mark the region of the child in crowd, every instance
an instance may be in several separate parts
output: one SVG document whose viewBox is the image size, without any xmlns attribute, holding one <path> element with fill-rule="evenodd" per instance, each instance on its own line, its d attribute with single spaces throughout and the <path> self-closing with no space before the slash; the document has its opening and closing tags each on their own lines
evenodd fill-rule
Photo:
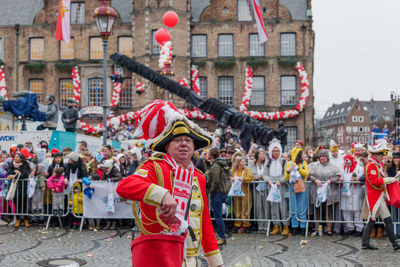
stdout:
<svg viewBox="0 0 400 267">
<path fill-rule="evenodd" d="M 64 196 L 63 192 L 65 188 L 65 184 L 64 182 L 65 178 L 63 174 L 64 172 L 64 168 L 60 167 L 53 169 L 53 175 L 49 177 L 47 181 L 47 185 L 52 192 L 53 213 L 55 216 L 59 216 L 63 214 L 64 206 Z"/>
<path fill-rule="evenodd" d="M 11 183 L 12 182 L 5 179 L 7 176 L 6 166 L 4 162 L 5 158 L 2 157 L 0 165 L 0 226 L 11 225 L 9 226 L 15 225 L 16 221 L 16 217 L 15 214 L 13 220 L 9 223 L 3 220 L 2 219 L 2 213 L 8 213 L 11 211 L 14 215 L 15 213 L 15 205 L 12 200 L 8 201 L 5 201 L 6 196 Z M 8 203 L 4 205 L 3 207 L 3 203 L 5 203 L 7 202 Z M 8 210 L 7 205 L 9 206 L 10 210 Z"/>
<path fill-rule="evenodd" d="M 40 215 L 42 212 L 43 200 L 44 192 L 46 188 L 46 178 L 47 174 L 46 167 L 44 164 L 41 163 L 36 166 L 36 172 L 35 170 L 36 175 L 34 179 L 36 180 L 36 183 L 35 190 L 32 197 L 32 209 L 31 211 L 33 215 Z"/>
<path fill-rule="evenodd" d="M 73 210 L 73 215 L 80 216 L 78 217 L 82 216 L 83 212 L 83 196 L 80 183 L 75 183 L 73 187 L 73 193 L 69 201 L 69 205 Z M 73 217 L 72 221 L 73 225 L 73 229 L 77 229 L 80 227 L 80 223 L 81 219 L 74 216 Z"/>
</svg>

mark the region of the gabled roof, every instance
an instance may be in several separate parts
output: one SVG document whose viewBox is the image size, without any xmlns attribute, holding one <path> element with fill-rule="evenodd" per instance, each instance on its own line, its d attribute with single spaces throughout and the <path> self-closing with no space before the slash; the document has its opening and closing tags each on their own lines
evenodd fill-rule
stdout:
<svg viewBox="0 0 400 267">
<path fill-rule="evenodd" d="M 368 115 L 371 119 L 372 124 L 380 119 L 383 119 L 384 121 L 391 120 L 394 113 L 394 106 L 393 102 L 389 101 L 380 101 L 373 100 L 369 101 L 361 101 L 362 106 L 363 105 L 364 109 L 368 114 Z"/>
<path fill-rule="evenodd" d="M 347 117 L 353 106 L 356 100 L 354 99 L 349 100 L 351 101 L 340 103 L 342 104 L 334 104 L 330 107 L 328 109 L 321 120 L 323 121 L 335 118 L 342 117 Z"/>
</svg>

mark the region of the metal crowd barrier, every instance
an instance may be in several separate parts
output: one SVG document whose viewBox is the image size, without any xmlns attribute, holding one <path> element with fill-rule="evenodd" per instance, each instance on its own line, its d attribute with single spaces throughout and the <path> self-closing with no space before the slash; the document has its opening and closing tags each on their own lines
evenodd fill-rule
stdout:
<svg viewBox="0 0 400 267">
<path fill-rule="evenodd" d="M 61 213 L 53 211 L 52 194 L 50 190 L 46 185 L 45 191 L 39 192 L 35 192 L 32 198 L 29 198 L 27 193 L 29 185 L 29 179 L 20 179 L 18 182 L 14 197 L 12 200 L 7 201 L 6 196 L 11 185 L 12 180 L 8 180 L 5 178 L 0 178 L 0 215 L 5 216 L 15 216 L 22 221 L 28 217 L 35 217 L 44 219 L 46 221 L 46 229 L 48 229 L 52 216 L 57 217 L 61 227 L 62 225 L 61 217 L 65 217 L 69 215 L 70 211 L 70 207 L 68 206 L 69 200 L 69 195 L 64 193 L 63 194 Z M 38 205 L 37 209 L 32 207 L 34 201 Z"/>
<path fill-rule="evenodd" d="M 329 223 L 333 224 L 331 230 L 334 231 L 342 227 L 342 224 L 365 224 L 365 221 L 356 216 L 351 220 L 344 220 L 342 206 L 345 204 L 342 197 L 342 187 L 346 182 L 332 183 L 330 186 L 337 191 L 337 196 L 334 200 L 329 194 L 327 199 L 335 205 L 323 204 L 319 207 L 315 207 L 315 199 L 316 185 L 312 182 L 306 181 L 306 197 L 307 201 L 306 218 L 304 219 L 298 217 L 296 203 L 297 194 L 293 193 L 292 187 L 287 183 L 282 183 L 280 187 L 281 197 L 282 202 L 278 206 L 278 217 L 276 212 L 271 212 L 273 204 L 266 200 L 271 188 L 267 183 L 265 190 L 260 190 L 260 185 L 266 182 L 261 181 L 253 181 L 248 184 L 247 191 L 243 193 L 248 197 L 230 197 L 228 212 L 223 217 L 224 221 L 242 222 L 244 224 L 255 222 L 262 224 L 268 237 L 272 223 L 277 223 L 287 225 L 294 219 L 301 223 L 306 223 L 306 236 L 307 236 L 310 223 L 319 224 L 325 224 Z M 80 230 L 82 230 L 84 219 L 83 215 L 75 214 L 73 206 L 69 206 L 69 200 L 73 197 L 73 193 L 64 192 L 62 214 L 56 215 L 52 207 L 52 197 L 51 192 L 47 187 L 41 198 L 39 207 L 33 215 L 32 203 L 33 199 L 28 197 L 27 192 L 29 183 L 29 179 L 24 179 L 19 181 L 14 197 L 11 201 L 6 201 L 4 192 L 12 183 L 5 178 L 0 178 L 0 215 L 4 216 L 17 216 L 22 219 L 28 217 L 39 217 L 47 220 L 46 225 L 46 229 L 48 229 L 51 218 L 57 216 L 61 226 L 62 224 L 60 217 L 65 217 L 71 214 L 75 217 L 81 219 L 81 223 Z M 358 182 L 348 182 L 350 186 L 357 189 L 360 197 L 361 197 L 359 205 L 352 203 L 348 208 L 352 210 L 361 212 L 362 205 L 365 192 L 365 187 L 364 183 Z M 400 229 L 400 210 L 392 206 L 391 209 L 395 233 L 399 233 L 398 228 Z M 211 213 L 212 208 L 211 201 L 209 196 L 209 208 Z M 376 221 L 381 224 L 384 223 L 379 219 Z M 41 209 L 40 213 L 37 212 Z"/>
<path fill-rule="evenodd" d="M 289 183 L 282 183 L 280 187 L 281 197 L 282 203 L 280 209 L 280 213 L 278 217 L 272 217 L 272 203 L 266 200 L 271 188 L 268 184 L 262 181 L 251 181 L 248 185 L 245 197 L 227 197 L 225 204 L 229 205 L 228 213 L 223 215 L 223 221 L 230 221 L 247 223 L 255 222 L 267 226 L 265 230 L 268 237 L 272 223 L 288 225 L 292 220 L 296 220 L 300 223 L 305 223 L 305 235 L 307 238 L 310 223 L 315 224 L 317 231 L 320 224 L 333 224 L 329 230 L 333 232 L 342 232 L 342 227 L 347 227 L 354 224 L 354 230 L 362 230 L 366 221 L 361 219 L 361 214 L 365 193 L 365 184 L 362 182 L 350 181 L 352 182 L 340 182 L 329 184 L 335 194 L 328 195 L 327 202 L 323 203 L 319 207 L 315 207 L 317 188 L 316 184 L 310 181 L 305 182 L 306 186 L 305 196 L 306 198 L 306 214 L 305 218 L 299 218 L 297 211 L 296 199 L 300 197 L 299 193 L 294 193 L 293 188 Z M 391 213 L 396 234 L 399 233 L 400 227 L 400 209 L 390 206 Z M 347 203 L 345 198 L 342 194 L 342 186 L 349 183 L 352 194 L 346 198 L 352 198 L 352 203 Z M 260 191 L 258 186 L 262 183 L 267 184 L 265 190 Z M 209 208 L 212 215 L 212 211 L 211 196 L 209 196 Z M 377 217 L 377 224 L 383 224 L 382 220 Z M 353 200 L 359 200 L 358 204 Z M 242 213 L 247 210 L 247 214 Z M 214 221 L 214 216 L 211 216 Z"/>
</svg>

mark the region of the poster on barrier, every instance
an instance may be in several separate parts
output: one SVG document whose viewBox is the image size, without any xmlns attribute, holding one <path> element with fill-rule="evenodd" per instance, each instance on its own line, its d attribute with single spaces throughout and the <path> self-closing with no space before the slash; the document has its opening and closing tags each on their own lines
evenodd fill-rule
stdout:
<svg viewBox="0 0 400 267">
<path fill-rule="evenodd" d="M 84 193 L 83 200 L 83 216 L 86 218 L 94 218 L 127 219 L 133 219 L 133 216 L 131 206 L 131 201 L 125 200 L 120 198 L 116 191 L 117 183 L 111 183 L 103 181 L 92 181 L 91 186 L 92 184 L 94 188 L 94 192 L 91 199 L 86 195 Z M 113 194 L 114 212 L 107 212 L 108 196 L 111 190 Z M 84 190 L 88 187 L 84 184 Z"/>
</svg>

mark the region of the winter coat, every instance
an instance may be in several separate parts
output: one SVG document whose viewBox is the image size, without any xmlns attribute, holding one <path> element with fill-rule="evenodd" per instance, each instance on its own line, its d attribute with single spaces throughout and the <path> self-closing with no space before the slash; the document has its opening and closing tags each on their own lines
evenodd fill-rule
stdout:
<svg viewBox="0 0 400 267">
<path fill-rule="evenodd" d="M 74 214 L 82 214 L 83 212 L 83 195 L 80 183 L 76 183 L 75 182 L 74 187 L 77 186 L 79 187 L 79 192 L 77 193 L 73 193 L 70 198 L 69 202 L 69 206 L 73 207 L 73 210 Z"/>
<path fill-rule="evenodd" d="M 79 117 L 78 112 L 76 108 L 72 106 L 73 107 L 67 107 L 62 114 L 62 121 L 64 125 L 65 129 L 76 129 L 76 123 Z M 70 120 L 68 123 L 66 121 L 67 119 Z"/>
<path fill-rule="evenodd" d="M 47 172 L 48 172 L 48 176 L 49 178 L 52 174 L 53 176 L 53 171 L 55 167 L 56 169 L 56 163 L 55 165 L 54 161 L 53 159 L 53 163 L 49 166 Z M 65 166 L 62 160 L 61 162 L 58 166 L 58 167 L 62 167 L 65 168 Z"/>
<path fill-rule="evenodd" d="M 65 186 L 64 182 L 65 178 L 64 175 L 59 176 L 61 177 L 57 177 L 53 175 L 47 180 L 47 185 L 51 191 L 55 192 L 56 193 L 62 193 L 64 190 Z"/>
<path fill-rule="evenodd" d="M 20 178 L 19 178 L 17 186 L 17 190 L 22 193 L 26 193 L 27 187 L 27 185 L 25 179 L 27 179 L 28 178 L 31 171 L 29 163 L 27 161 L 23 161 L 22 165 L 18 168 L 15 167 L 13 161 L 11 161 L 10 168 L 10 172 L 9 170 L 8 175 L 15 175 L 16 173 L 15 171 L 17 170 L 21 172 Z"/>
<path fill-rule="evenodd" d="M 299 148 L 296 147 L 292 149 L 291 156 L 291 161 L 287 162 L 286 166 L 285 179 L 287 181 L 291 180 L 290 179 L 290 172 L 287 172 L 288 168 L 294 163 L 296 162 L 296 159 L 301 150 L 303 149 Z M 298 170 L 304 181 L 306 181 L 308 176 L 310 175 L 310 171 L 309 169 L 306 161 L 302 161 L 302 163 L 297 164 L 297 165 L 299 169 Z"/>
<path fill-rule="evenodd" d="M 19 179 L 21 179 L 18 181 L 22 181 L 22 179 L 27 179 L 31 171 L 31 169 L 29 164 L 27 161 L 23 161 L 22 165 L 19 168 L 15 167 L 13 161 L 12 161 L 10 166 L 10 170 L 8 173 L 8 175 L 14 175 L 17 173 L 14 171 L 18 170 L 21 174 Z"/>
<path fill-rule="evenodd" d="M 341 197 L 341 210 L 352 211 L 361 211 L 364 199 L 365 193 L 365 188 L 364 184 L 351 184 L 349 187 L 349 195 L 342 192 Z M 345 181 L 351 181 L 354 172 L 359 179 L 363 175 L 364 169 L 357 164 L 353 171 L 350 171 L 349 168 L 344 168 L 342 172 L 342 176 Z M 342 190 L 345 185 L 344 182 L 341 188 Z"/>
<path fill-rule="evenodd" d="M 56 128 L 57 126 L 59 109 L 58 105 L 54 102 L 53 102 L 49 104 L 48 107 L 46 114 L 46 119 L 47 121 L 43 123 L 43 126 L 48 127 Z"/>
<path fill-rule="evenodd" d="M 217 192 L 221 192 L 222 191 L 220 187 L 221 185 L 221 181 L 222 171 L 223 171 L 222 167 L 224 167 L 228 168 L 228 166 L 227 162 L 225 158 L 217 158 L 211 165 L 209 169 L 206 174 L 206 177 L 207 183 L 210 183 L 210 188 L 209 192 L 211 195 Z"/>
<path fill-rule="evenodd" d="M 35 177 L 36 182 L 35 191 L 37 190 L 41 190 L 46 187 L 46 177 L 44 175 L 40 174 Z"/>
<path fill-rule="evenodd" d="M 327 205 L 331 205 L 331 204 L 339 202 L 339 189 L 340 191 L 339 185 L 335 182 L 338 182 L 341 175 L 341 170 L 334 164 L 328 161 L 326 164 L 316 163 L 310 171 L 310 175 L 309 179 L 313 182 L 310 187 L 312 192 L 311 193 L 311 198 L 312 203 L 315 203 L 317 196 L 317 187 L 315 183 L 317 179 L 325 183 L 328 179 L 332 182 L 328 187 L 328 192 Z"/>
<path fill-rule="evenodd" d="M 210 168 L 211 164 L 211 163 L 202 157 L 196 162 L 196 163 L 195 167 L 204 173 L 206 173 L 206 171 Z"/>
<path fill-rule="evenodd" d="M 81 179 L 85 177 L 88 177 L 88 175 L 86 167 L 81 158 L 78 158 L 78 161 L 73 163 L 74 164 L 67 164 L 65 167 L 65 176 L 68 181 L 70 181 L 70 176 L 71 172 L 75 173 L 78 172 L 77 175 L 77 179 Z"/>
<path fill-rule="evenodd" d="M 130 164 L 129 169 L 128 176 L 129 176 L 135 173 L 137 166 L 138 168 L 139 162 L 137 161 L 132 161 L 131 166 Z"/>
<path fill-rule="evenodd" d="M 121 174 L 117 167 L 115 166 L 114 165 L 109 173 L 108 174 L 105 170 L 103 173 L 102 179 L 100 180 L 106 180 L 106 181 L 110 179 L 112 183 L 113 182 L 117 182 L 121 180 Z"/>
<path fill-rule="evenodd" d="M 251 161 L 250 159 L 248 166 L 248 167 L 252 173 L 254 177 L 254 180 L 258 181 L 258 171 L 257 166 L 252 159 Z M 261 180 L 264 181 L 268 181 L 267 172 L 268 174 L 267 160 L 266 160 L 263 165 L 262 178 Z"/>
</svg>

